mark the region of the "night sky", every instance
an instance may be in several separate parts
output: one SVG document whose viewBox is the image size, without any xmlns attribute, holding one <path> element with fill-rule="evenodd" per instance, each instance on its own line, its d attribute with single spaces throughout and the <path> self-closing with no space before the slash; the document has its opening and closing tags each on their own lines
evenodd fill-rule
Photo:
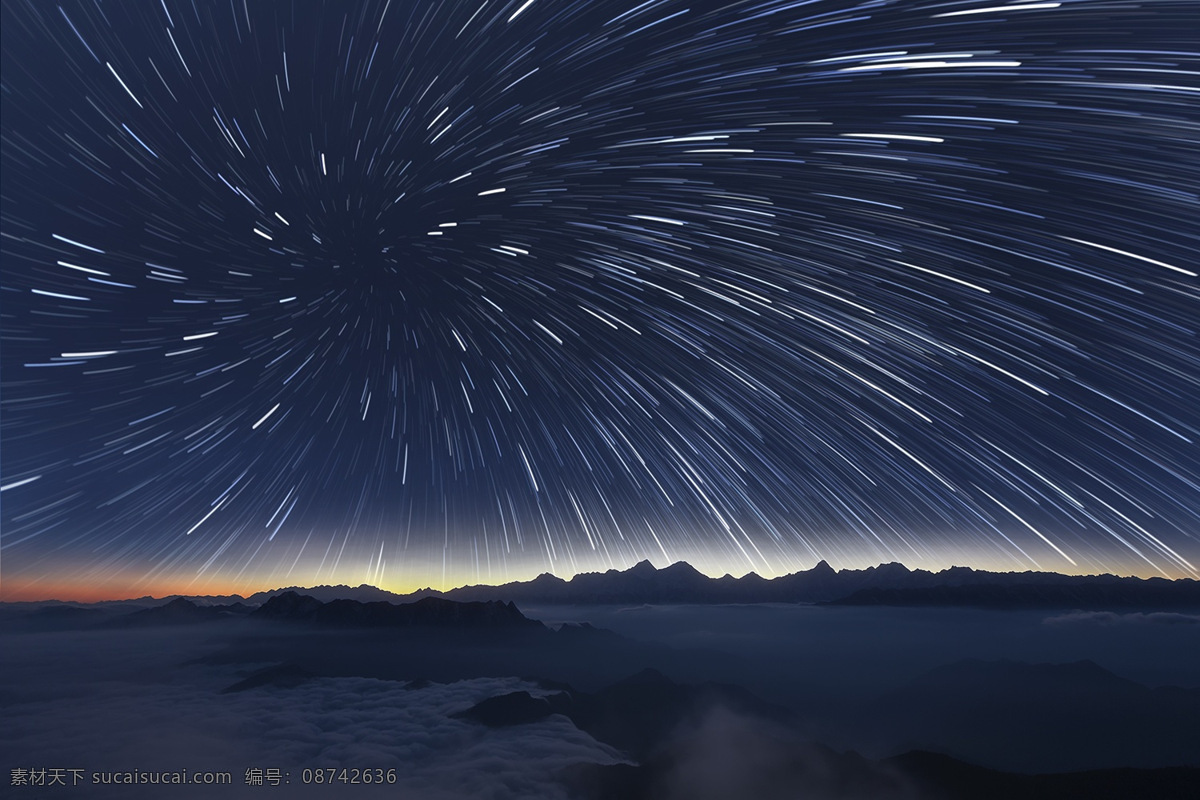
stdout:
<svg viewBox="0 0 1200 800">
<path fill-rule="evenodd" d="M 310 2 L 4 2 L 3 6 L 2 514 L 4 597 L 113 596 L 367 582 L 400 591 L 685 560 L 710 573 L 781 575 L 826 559 L 839 568 L 880 563 L 1197 577 L 1200 564 L 1200 61 L 1195 0 L 1025 2 L 605 0 Z"/>
</svg>

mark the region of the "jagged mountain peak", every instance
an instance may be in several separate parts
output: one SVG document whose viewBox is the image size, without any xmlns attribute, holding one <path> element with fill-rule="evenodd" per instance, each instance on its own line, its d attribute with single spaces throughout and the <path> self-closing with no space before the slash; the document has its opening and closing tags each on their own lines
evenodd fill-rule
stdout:
<svg viewBox="0 0 1200 800">
<path fill-rule="evenodd" d="M 663 574 L 695 576 L 706 577 L 690 564 L 685 561 L 678 561 L 659 571 Z"/>
</svg>

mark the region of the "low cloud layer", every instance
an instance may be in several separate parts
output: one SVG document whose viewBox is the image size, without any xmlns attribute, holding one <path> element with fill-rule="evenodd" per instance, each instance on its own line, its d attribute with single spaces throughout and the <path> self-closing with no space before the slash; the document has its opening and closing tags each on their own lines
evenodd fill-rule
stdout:
<svg viewBox="0 0 1200 800">
<path fill-rule="evenodd" d="M 554 776 L 560 768 L 580 762 L 617 763 L 621 755 L 576 729 L 565 717 L 554 716 L 538 723 L 497 731 L 449 716 L 491 696 L 522 690 L 541 694 L 535 685 L 513 678 L 483 678 L 407 690 L 401 683 L 361 678 L 318 678 L 292 689 L 265 687 L 223 695 L 219 690 L 243 677 L 246 670 L 205 666 L 173 667 L 166 659 L 124 662 L 120 653 L 97 648 L 33 674 L 19 667 L 20 655 L 4 659 L 27 680 L 3 686 L 0 704 L 6 721 L 0 737 L 4 787 L 8 788 L 11 768 L 82 768 L 90 782 L 92 771 L 209 770 L 233 772 L 232 787 L 84 786 L 62 791 L 79 798 L 202 798 L 219 791 L 221 797 L 330 798 L 334 796 L 412 798 L 423 800 L 565 798 Z M 395 769 L 398 783 L 384 786 L 302 786 L 301 769 L 322 767 Z M 253 767 L 291 772 L 288 787 L 245 786 L 245 771 Z M 42 637 L 33 659 L 71 645 Z M 128 676 L 113 677 L 123 662 Z M 134 635 L 131 642 L 147 642 L 147 637 Z"/>
</svg>

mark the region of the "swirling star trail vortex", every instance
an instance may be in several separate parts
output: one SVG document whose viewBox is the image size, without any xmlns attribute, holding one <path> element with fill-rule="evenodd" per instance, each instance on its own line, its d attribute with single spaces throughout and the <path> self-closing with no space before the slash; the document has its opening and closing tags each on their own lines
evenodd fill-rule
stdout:
<svg viewBox="0 0 1200 800">
<path fill-rule="evenodd" d="M 1200 241 L 1200 61 L 1192 0 L 1018 2 L 887 0 L 512 0 L 340 2 L 39 2 L 3 2 L 3 547 L 11 585 L 239 585 L 348 578 L 411 588 L 421 575 L 452 584 L 684 559 L 712 572 L 781 574 L 825 558 L 848 567 L 880 562 L 1196 576 L 1200 555 Z"/>
</svg>

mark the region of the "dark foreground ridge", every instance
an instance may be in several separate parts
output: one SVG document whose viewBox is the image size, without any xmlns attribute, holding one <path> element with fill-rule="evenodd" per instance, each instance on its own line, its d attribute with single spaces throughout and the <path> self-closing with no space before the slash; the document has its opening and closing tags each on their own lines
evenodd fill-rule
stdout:
<svg viewBox="0 0 1200 800">
<path fill-rule="evenodd" d="M 734 686 L 718 684 L 689 685 L 676 683 L 654 670 L 646 670 L 591 694 L 556 685 L 557 691 L 538 698 L 525 691 L 489 698 L 454 716 L 496 728 L 534 723 L 555 713 L 567 717 L 576 727 L 623 753 L 632 763 L 610 765 L 580 764 L 562 770 L 561 777 L 573 796 L 585 800 L 648 800 L 652 798 L 687 796 L 703 782 L 702 797 L 778 799 L 800 797 L 874 798 L 878 800 L 942 799 L 1003 800 L 1099 800 L 1140 797 L 1168 800 L 1191 798 L 1200 776 L 1200 768 L 1189 767 L 1105 769 L 1048 774 L 1023 774 L 990 769 L 938 753 L 917 750 L 877 761 L 852 752 L 840 752 L 806 739 L 793 724 L 789 714 Z"/>
<path fill-rule="evenodd" d="M 933 668 L 875 698 L 855 712 L 856 724 L 885 739 L 948 753 L 1025 773 L 1092 770 L 1108 766 L 1137 767 L 1200 766 L 1200 689 L 1170 686 L 1151 687 L 1117 675 L 1089 660 L 1061 663 L 1029 663 L 1020 661 L 966 659 Z M 989 757 L 1004 753 L 1004 762 L 986 762 Z"/>
<path fill-rule="evenodd" d="M 1132 798 L 1156 798 L 1160 800 L 1187 800 L 1195 796 L 1196 786 L 1200 781 L 1200 768 L 1183 767 L 1150 769 L 1122 768 L 1028 775 L 998 771 L 966 763 L 945 755 L 922 751 L 912 751 L 881 762 L 895 768 L 908 777 L 928 797 L 950 800 L 1013 800 L 1128 800 Z"/>
</svg>

